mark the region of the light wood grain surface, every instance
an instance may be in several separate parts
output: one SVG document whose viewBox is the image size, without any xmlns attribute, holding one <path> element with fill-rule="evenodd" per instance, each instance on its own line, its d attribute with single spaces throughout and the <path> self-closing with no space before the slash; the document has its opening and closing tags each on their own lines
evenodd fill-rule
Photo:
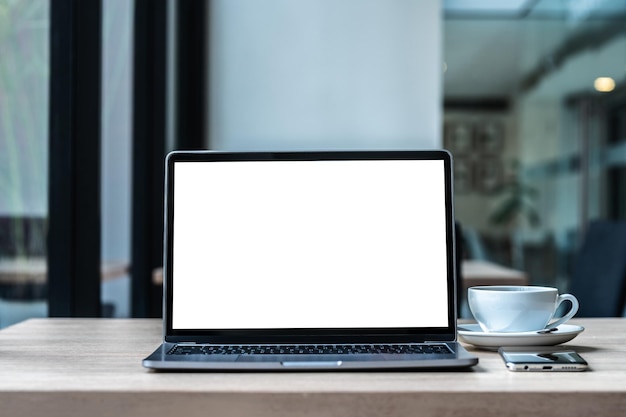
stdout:
<svg viewBox="0 0 626 417">
<path fill-rule="evenodd" d="M 132 320 L 116 319 L 33 319 L 0 331 L 0 415 L 93 416 L 149 415 L 222 416 L 384 416 L 403 415 L 436 416 L 459 415 L 502 416 L 626 416 L 626 319 L 576 319 L 571 322 L 583 326 L 587 330 L 567 344 L 580 352 L 590 362 L 591 370 L 583 373 L 515 373 L 507 371 L 497 353 L 468 348 L 480 358 L 479 365 L 467 371 L 288 373 L 159 373 L 143 369 L 140 361 L 155 349 L 161 341 L 161 321 L 149 319 Z"/>
</svg>

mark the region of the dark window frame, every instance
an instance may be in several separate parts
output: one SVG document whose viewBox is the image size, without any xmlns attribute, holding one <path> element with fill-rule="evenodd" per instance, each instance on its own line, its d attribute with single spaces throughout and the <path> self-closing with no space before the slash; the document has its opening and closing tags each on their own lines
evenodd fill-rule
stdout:
<svg viewBox="0 0 626 417">
<path fill-rule="evenodd" d="M 162 265 L 162 252 L 164 159 L 167 127 L 166 123 L 167 63 L 167 0 L 135 0 L 133 79 L 133 137 L 132 222 L 131 313 L 133 317 L 159 317 L 161 313 L 161 292 L 159 287 L 153 283 L 152 276 L 155 269 Z"/>
<path fill-rule="evenodd" d="M 49 141 L 49 216 L 47 269 L 48 277 L 48 308 L 50 317 L 99 317 L 101 308 L 100 266 L 101 248 L 101 189 L 100 184 L 101 168 L 101 102 L 102 60 L 101 56 L 102 22 L 102 0 L 53 0 L 50 9 L 50 76 Z"/>
<path fill-rule="evenodd" d="M 135 0 L 134 57 L 133 144 L 132 273 L 132 317 L 160 317 L 162 313 L 162 287 L 153 281 L 154 272 L 163 265 L 163 223 L 164 161 L 167 148 L 168 114 L 167 102 L 172 103 L 175 127 L 173 145 L 174 149 L 202 149 L 206 147 L 206 111 L 207 107 L 206 88 L 208 77 L 207 53 L 208 31 L 208 0 L 189 0 L 174 2 L 173 28 L 168 27 L 168 9 L 166 0 Z M 174 30 L 174 97 L 167 97 L 168 68 L 167 61 L 168 41 L 167 32 Z"/>
<path fill-rule="evenodd" d="M 102 0 L 51 0 L 50 37 L 49 181 L 48 286 L 49 315 L 53 317 L 99 317 L 101 313 L 101 169 L 102 51 Z M 164 161 L 167 139 L 168 103 L 172 103 L 175 128 L 174 149 L 200 149 L 208 147 L 206 123 L 208 69 L 207 56 L 209 0 L 189 0 L 173 3 L 175 38 L 174 97 L 168 97 L 168 4 L 168 0 L 135 0 L 133 43 L 133 143 L 132 218 L 131 313 L 133 317 L 160 317 L 162 309 L 162 290 L 152 279 L 154 271 L 162 265 L 162 254 Z"/>
</svg>

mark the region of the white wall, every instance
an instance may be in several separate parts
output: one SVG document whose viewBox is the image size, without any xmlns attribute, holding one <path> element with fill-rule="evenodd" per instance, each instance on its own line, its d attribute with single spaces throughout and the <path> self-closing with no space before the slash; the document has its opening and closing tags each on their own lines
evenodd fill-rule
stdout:
<svg viewBox="0 0 626 417">
<path fill-rule="evenodd" d="M 211 13 L 210 100 L 209 128 L 212 148 L 233 150 L 250 149 L 392 148 L 432 148 L 441 146 L 441 83 L 442 73 L 440 1 L 338 0 L 214 0 Z"/>
</svg>

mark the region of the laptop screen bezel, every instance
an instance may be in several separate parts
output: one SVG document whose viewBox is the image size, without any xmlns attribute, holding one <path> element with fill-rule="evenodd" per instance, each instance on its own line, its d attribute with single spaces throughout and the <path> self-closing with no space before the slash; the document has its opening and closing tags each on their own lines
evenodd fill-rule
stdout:
<svg viewBox="0 0 626 417">
<path fill-rule="evenodd" d="M 163 308 L 164 341 L 169 342 L 224 343 L 335 343 L 456 341 L 456 283 L 453 188 L 452 173 L 452 157 L 447 150 L 416 150 L 414 151 L 308 151 L 286 152 L 232 152 L 210 151 L 173 151 L 166 156 L 164 215 Z M 351 329 L 341 328 L 269 329 L 174 329 L 172 323 L 173 289 L 173 258 L 174 210 L 173 206 L 175 167 L 177 162 L 260 161 L 320 161 L 340 160 L 443 160 L 445 175 L 445 201 L 448 310 L 448 322 L 446 327 L 394 328 L 365 328 Z"/>
</svg>

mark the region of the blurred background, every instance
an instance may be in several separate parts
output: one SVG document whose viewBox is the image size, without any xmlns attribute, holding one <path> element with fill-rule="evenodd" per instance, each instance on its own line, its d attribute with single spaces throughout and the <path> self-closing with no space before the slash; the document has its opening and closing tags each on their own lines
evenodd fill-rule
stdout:
<svg viewBox="0 0 626 417">
<path fill-rule="evenodd" d="M 455 209 L 462 236 L 462 259 L 492 266 L 507 274 L 522 274 L 530 284 L 557 286 L 562 292 L 576 289 L 576 267 L 590 224 L 602 220 L 616 230 L 626 218 L 626 0 L 301 0 L 297 2 L 286 0 L 0 0 L 0 328 L 30 317 L 55 316 L 157 317 L 161 315 L 162 215 L 163 156 L 171 149 L 270 150 L 333 149 L 449 149 L 455 158 Z M 610 284 L 591 276 L 588 281 L 617 295 L 620 316 L 624 313 L 622 253 L 613 263 L 620 278 Z"/>
</svg>

